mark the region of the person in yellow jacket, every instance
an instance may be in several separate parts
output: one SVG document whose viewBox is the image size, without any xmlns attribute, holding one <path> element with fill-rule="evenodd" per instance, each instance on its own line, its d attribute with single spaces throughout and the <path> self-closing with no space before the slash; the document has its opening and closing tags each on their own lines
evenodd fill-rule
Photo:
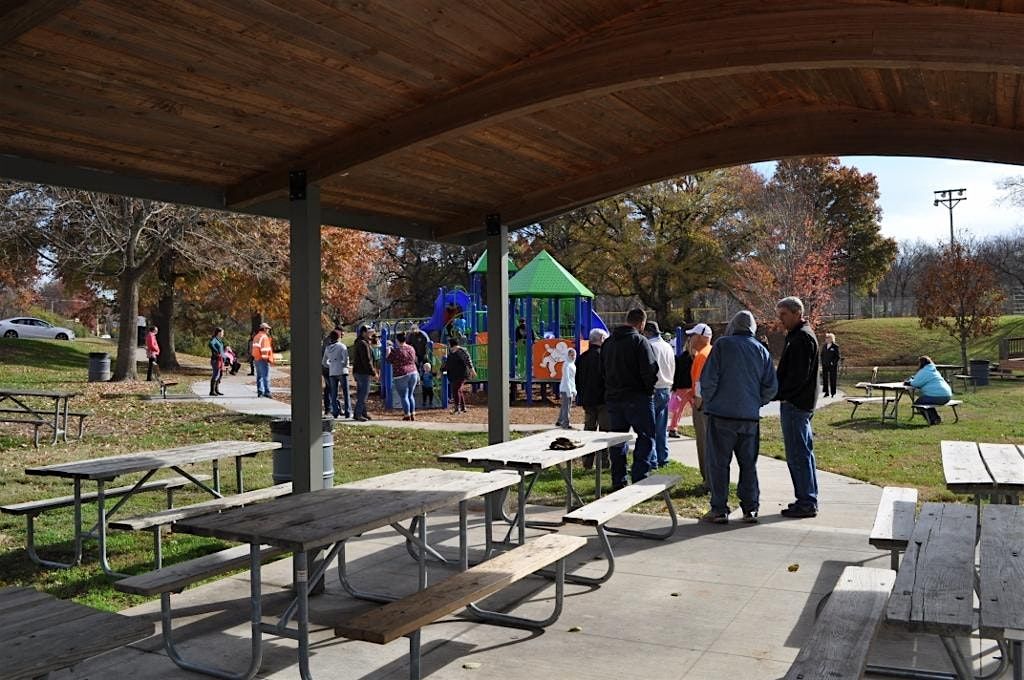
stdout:
<svg viewBox="0 0 1024 680">
<path fill-rule="evenodd" d="M 257 397 L 271 397 L 269 377 L 269 370 L 274 361 L 272 345 L 272 340 L 269 333 L 271 328 L 269 324 L 262 322 L 258 331 L 253 337 L 250 352 L 254 362 L 257 392 Z"/>
</svg>

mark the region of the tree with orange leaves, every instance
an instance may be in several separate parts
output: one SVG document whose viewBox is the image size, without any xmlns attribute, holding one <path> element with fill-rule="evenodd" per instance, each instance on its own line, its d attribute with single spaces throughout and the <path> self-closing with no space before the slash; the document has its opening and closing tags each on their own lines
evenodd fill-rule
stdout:
<svg viewBox="0 0 1024 680">
<path fill-rule="evenodd" d="M 976 252 L 976 248 L 970 243 L 955 242 L 943 249 L 939 256 L 927 265 L 916 288 L 917 309 L 921 327 L 928 329 L 939 327 L 946 330 L 960 345 L 962 366 L 967 367 L 969 343 L 971 339 L 988 335 L 994 332 L 1002 307 L 1004 296 L 995 272 Z"/>
</svg>

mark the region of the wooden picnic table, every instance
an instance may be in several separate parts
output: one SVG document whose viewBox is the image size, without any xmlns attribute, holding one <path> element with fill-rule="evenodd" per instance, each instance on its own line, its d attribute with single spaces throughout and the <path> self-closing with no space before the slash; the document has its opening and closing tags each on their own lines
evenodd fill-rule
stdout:
<svg viewBox="0 0 1024 680">
<path fill-rule="evenodd" d="M 110 568 L 106 552 L 106 526 L 109 518 L 157 472 L 170 468 L 216 498 L 221 498 L 220 487 L 219 462 L 221 458 L 235 458 L 237 490 L 243 491 L 242 458 L 280 448 L 280 442 L 217 441 L 202 444 L 77 461 L 27 468 L 25 474 L 66 478 L 73 480 L 74 508 L 74 558 L 71 563 L 53 566 L 71 567 L 81 563 L 83 539 L 96 536 L 98 542 L 101 568 L 110 576 L 122 576 Z M 97 523 L 89 532 L 82 531 L 82 481 L 95 481 L 97 488 Z M 106 510 L 104 492 L 106 484 L 121 476 L 144 472 L 131 490 L 122 496 L 109 512 Z M 212 461 L 214 478 L 212 488 L 184 470 L 182 466 Z"/>
<path fill-rule="evenodd" d="M 997 499 L 1002 496 L 1008 497 L 1014 503 L 1018 502 L 1021 494 L 1024 490 L 1024 452 L 1019 445 L 945 440 L 940 443 L 943 471 L 947 488 L 957 493 L 974 494 L 979 505 L 982 497 Z"/>
<path fill-rule="evenodd" d="M 972 680 L 974 676 L 970 664 L 963 656 L 955 638 L 967 638 L 977 630 L 983 638 L 998 640 L 1008 653 L 1003 654 L 1000 664 L 1013 663 L 1013 679 L 1023 679 L 1021 643 L 1024 638 L 1024 567 L 1020 555 L 1024 553 L 1024 507 L 1012 505 L 988 505 L 982 511 L 980 524 L 978 508 L 971 505 L 942 503 L 925 503 L 921 510 L 899 569 L 887 610 L 887 620 L 915 632 L 928 633 L 940 636 L 959 679 Z"/>
<path fill-rule="evenodd" d="M 525 513 L 526 502 L 541 471 L 553 467 L 558 468 L 566 485 L 566 511 L 571 512 L 574 508 L 574 500 L 583 506 L 583 501 L 575 490 L 572 479 L 572 461 L 634 440 L 635 435 L 629 433 L 569 430 L 558 429 L 539 433 L 513 440 L 469 450 L 438 456 L 440 462 L 452 462 L 471 467 L 481 467 L 487 470 L 513 470 L 519 475 L 518 504 L 515 518 L 504 518 L 518 528 L 518 541 L 520 545 L 525 543 L 526 518 Z M 551 450 L 550 445 L 557 437 L 566 437 L 581 442 L 582 446 L 567 450 Z M 595 455 L 595 496 L 601 498 L 602 455 Z M 531 474 L 531 480 L 527 486 L 525 478 Z"/>
<path fill-rule="evenodd" d="M 0 680 L 24 680 L 46 676 L 50 672 L 62 669 L 94 656 L 150 636 L 154 631 L 154 623 L 146 620 L 98 610 L 68 601 L 25 587 L 0 588 L 0 660 Z"/>
<path fill-rule="evenodd" d="M 66 442 L 70 400 L 76 396 L 80 396 L 82 392 L 72 391 L 37 390 L 16 388 L 0 388 L 0 403 L 7 401 L 11 402 L 16 408 L 11 410 L 16 411 L 15 415 L 20 416 L 23 412 L 25 418 L 36 421 L 52 430 L 53 435 L 51 443 L 56 444 L 59 436 Z M 49 399 L 53 401 L 52 418 L 49 417 L 50 410 L 37 409 L 26 403 L 27 398 Z"/>
<path fill-rule="evenodd" d="M 936 369 L 940 372 L 945 380 L 949 382 L 948 373 L 961 372 L 965 371 L 964 367 L 959 364 L 934 364 Z"/>
<path fill-rule="evenodd" d="M 887 420 L 891 420 L 898 425 L 898 406 L 904 395 L 912 394 L 914 389 L 908 385 L 902 382 L 873 382 L 869 384 L 870 391 L 879 390 L 882 394 L 882 400 L 881 419 L 883 423 Z M 887 407 L 891 404 L 891 414 L 887 414 Z M 894 396 L 888 396 L 891 392 Z"/>
<path fill-rule="evenodd" d="M 371 593 L 358 590 L 347 579 L 344 547 L 347 540 L 373 530 L 390 526 L 418 548 L 419 590 L 427 587 L 427 556 L 430 550 L 426 540 L 427 513 L 458 505 L 460 521 L 460 563 L 464 570 L 468 565 L 467 519 L 466 507 L 469 500 L 497 492 L 517 483 L 519 476 L 501 471 L 489 473 L 433 469 L 412 469 L 315 491 L 278 498 L 264 503 L 179 522 L 175 531 L 247 543 L 251 546 L 250 572 L 254 623 L 260 619 L 260 545 L 283 547 L 293 553 L 296 597 L 276 624 L 253 623 L 254 660 L 261 655 L 262 633 L 297 639 L 301 678 L 309 678 L 309 629 L 308 600 L 310 593 L 323 578 L 329 565 L 337 558 L 339 579 L 344 589 L 354 597 L 380 602 L 396 599 L 393 595 Z M 308 552 L 328 548 L 326 556 L 310 574 Z M 418 533 L 414 535 L 400 522 L 417 519 Z M 287 625 L 294 615 L 296 628 Z"/>
</svg>

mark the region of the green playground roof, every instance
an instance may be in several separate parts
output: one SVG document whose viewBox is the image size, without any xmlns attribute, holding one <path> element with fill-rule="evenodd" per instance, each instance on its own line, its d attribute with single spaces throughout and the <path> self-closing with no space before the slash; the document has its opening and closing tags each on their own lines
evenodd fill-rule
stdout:
<svg viewBox="0 0 1024 680">
<path fill-rule="evenodd" d="M 580 297 L 593 298 L 594 294 L 571 274 L 546 251 L 542 251 L 509 280 L 509 298 L 536 297 L 561 298 Z"/>
<path fill-rule="evenodd" d="M 469 274 L 486 274 L 488 270 L 487 263 L 487 251 L 485 250 L 478 259 L 471 269 Z M 514 272 L 518 271 L 518 267 L 511 258 L 509 258 L 508 269 L 509 272 Z"/>
</svg>

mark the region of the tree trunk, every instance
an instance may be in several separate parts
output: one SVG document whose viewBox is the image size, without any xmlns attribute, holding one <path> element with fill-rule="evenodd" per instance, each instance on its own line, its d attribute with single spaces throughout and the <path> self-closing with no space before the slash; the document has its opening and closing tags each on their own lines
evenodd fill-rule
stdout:
<svg viewBox="0 0 1024 680">
<path fill-rule="evenodd" d="M 155 324 L 158 328 L 158 340 L 161 350 L 159 361 L 159 365 L 162 370 L 170 370 L 180 368 L 176 357 L 174 333 L 175 290 L 174 285 L 177 276 L 174 270 L 174 261 L 175 255 L 173 251 L 169 251 L 160 258 L 158 265 L 158 275 L 160 292 L 155 315 Z"/>
<path fill-rule="evenodd" d="M 138 376 L 136 362 L 137 319 L 139 303 L 139 275 L 127 268 L 119 277 L 118 294 L 119 322 L 119 329 L 116 361 L 112 381 L 136 380 Z"/>
</svg>

